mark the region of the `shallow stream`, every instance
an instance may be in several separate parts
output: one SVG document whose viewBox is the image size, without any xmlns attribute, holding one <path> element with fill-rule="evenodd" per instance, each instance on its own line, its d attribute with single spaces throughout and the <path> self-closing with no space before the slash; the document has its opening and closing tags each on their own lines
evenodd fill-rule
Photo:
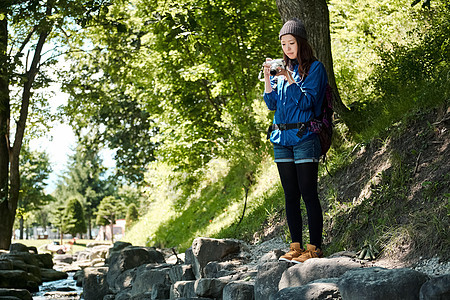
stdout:
<svg viewBox="0 0 450 300">
<path fill-rule="evenodd" d="M 39 287 L 40 291 L 32 294 L 33 300 L 61 299 L 62 300 L 77 300 L 82 299 L 82 287 L 76 286 L 76 282 L 73 278 L 74 272 L 68 272 L 68 278 L 60 280 L 48 282 L 45 282 Z"/>
</svg>

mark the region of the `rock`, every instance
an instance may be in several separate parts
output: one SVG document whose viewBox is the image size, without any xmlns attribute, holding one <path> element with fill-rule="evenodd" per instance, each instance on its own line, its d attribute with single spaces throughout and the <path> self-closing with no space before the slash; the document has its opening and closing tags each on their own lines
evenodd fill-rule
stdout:
<svg viewBox="0 0 450 300">
<path fill-rule="evenodd" d="M 0 288 L 26 289 L 31 292 L 35 292 L 39 290 L 39 283 L 38 279 L 34 276 L 22 270 L 2 270 L 0 273 Z"/>
<path fill-rule="evenodd" d="M 76 286 L 82 287 L 82 283 L 84 275 L 84 271 L 85 270 L 81 269 L 77 271 L 76 271 L 74 275 L 73 274 L 73 279 L 76 280 Z"/>
<path fill-rule="evenodd" d="M 418 299 L 421 286 L 427 281 L 427 276 L 414 270 L 406 268 L 398 269 L 389 269 L 374 267 L 370 268 L 354 269 L 346 272 L 343 276 L 340 277 L 338 282 L 339 290 L 343 299 L 349 300 L 358 299 L 400 299 L 404 300 L 413 299 Z"/>
<path fill-rule="evenodd" d="M 32 298 L 31 294 L 28 290 L 24 289 L 10 289 L 0 288 L 0 299 L 8 299 L 5 297 L 15 297 L 16 299 L 23 300 L 32 300 Z"/>
<path fill-rule="evenodd" d="M 136 269 L 129 269 L 131 270 L 127 270 L 119 275 L 115 281 L 113 287 L 110 286 L 110 289 L 114 292 L 118 292 L 121 290 L 130 288 L 129 289 L 131 290 L 133 282 L 135 277 L 136 271 Z"/>
<path fill-rule="evenodd" d="M 66 254 L 55 254 L 53 258 L 54 263 L 57 264 L 62 263 L 71 264 L 74 260 L 72 255 Z"/>
<path fill-rule="evenodd" d="M 269 299 L 270 295 L 275 294 L 278 290 L 278 286 L 281 278 L 286 269 L 289 267 L 289 264 L 284 262 L 268 262 L 258 266 L 258 271 L 255 282 L 255 300 L 265 300 Z"/>
<path fill-rule="evenodd" d="M 195 294 L 195 281 L 179 281 L 172 284 L 170 291 L 170 299 L 179 298 L 194 298 L 198 295 Z"/>
<path fill-rule="evenodd" d="M 280 249 L 276 249 L 276 250 L 269 251 L 269 252 L 263 255 L 262 255 L 258 261 L 259 263 L 270 262 L 278 261 L 279 257 L 280 257 L 286 253 Z"/>
<path fill-rule="evenodd" d="M 10 252 L 25 252 L 29 253 L 29 250 L 27 246 L 23 244 L 19 243 L 12 243 L 9 248 Z"/>
<path fill-rule="evenodd" d="M 274 296 L 269 299 L 274 300 L 322 300 L 343 299 L 340 295 L 338 286 L 337 284 L 338 278 L 330 278 L 328 279 L 323 279 L 310 282 L 307 284 L 302 286 L 288 287 L 281 290 L 277 292 Z"/>
<path fill-rule="evenodd" d="M 102 299 L 108 293 L 109 287 L 106 278 L 106 274 L 108 271 L 108 267 L 100 267 L 96 268 L 88 268 L 84 269 L 84 274 L 82 286 L 83 286 L 83 295 L 85 300 L 95 300 Z"/>
<path fill-rule="evenodd" d="M 195 238 L 192 244 L 192 257 L 186 258 L 186 261 L 189 261 L 193 266 L 194 273 L 197 279 L 204 278 L 203 270 L 207 263 L 213 261 L 220 261 L 225 257 L 231 254 L 236 254 L 240 251 L 242 242 L 237 240 L 231 239 L 223 239 L 201 238 Z M 190 253 L 186 252 L 186 256 L 190 255 Z"/>
<path fill-rule="evenodd" d="M 99 258 L 106 259 L 107 256 L 111 247 L 111 245 L 100 245 L 92 247 L 91 254 L 91 259 L 94 260 Z"/>
<path fill-rule="evenodd" d="M 254 283 L 253 283 L 246 281 L 234 281 L 229 283 L 224 287 L 223 292 L 223 300 L 251 300 L 255 299 L 254 294 Z"/>
<path fill-rule="evenodd" d="M 47 254 L 38 254 L 34 256 L 37 258 L 39 265 L 39 267 L 43 268 L 52 269 L 54 265 L 53 263 L 53 259 L 51 254 L 45 253 Z"/>
<path fill-rule="evenodd" d="M 203 278 L 195 281 L 194 290 L 195 288 L 195 294 L 201 297 L 216 298 L 222 298 L 222 293 L 224 288 L 229 282 L 230 281 L 219 278 Z"/>
<path fill-rule="evenodd" d="M 345 257 L 338 257 L 336 258 L 315 258 L 309 259 L 303 263 L 295 265 L 286 270 L 283 274 L 279 284 L 279 290 L 289 287 L 294 287 L 301 286 L 318 279 L 339 277 L 350 269 L 361 268 L 360 264 L 353 261 L 349 258 Z"/>
<path fill-rule="evenodd" d="M 13 265 L 11 260 L 6 258 L 1 258 L 0 261 L 0 270 L 13 270 Z"/>
<path fill-rule="evenodd" d="M 423 284 L 420 290 L 420 300 L 441 300 L 450 299 L 450 274 L 445 274 L 447 275 L 443 275 L 436 277 L 432 278 Z"/>
<path fill-rule="evenodd" d="M 236 268 L 240 266 L 234 262 L 227 261 L 225 262 L 220 262 L 212 261 L 214 262 L 209 262 L 204 268 L 203 272 L 205 278 L 217 278 L 227 276 L 234 274 L 236 274 Z"/>
<path fill-rule="evenodd" d="M 174 265 L 174 266 L 170 268 L 169 275 L 170 281 L 173 283 L 179 281 L 186 281 L 195 280 L 195 277 L 191 265 Z"/>
<path fill-rule="evenodd" d="M 170 295 L 170 286 L 165 284 L 156 284 L 152 286 L 152 290 L 150 294 L 150 299 L 169 299 Z"/>
<path fill-rule="evenodd" d="M 135 281 L 134 279 L 133 285 L 131 289 L 131 296 L 134 296 L 148 292 L 152 292 L 153 287 L 156 285 L 165 285 L 169 288 L 171 284 L 169 278 L 169 268 L 157 269 L 149 269 L 139 268 L 136 272 Z"/>
<path fill-rule="evenodd" d="M 41 268 L 41 274 L 43 283 L 44 282 L 53 281 L 62 279 L 66 279 L 68 276 L 69 275 L 65 272 L 58 271 L 53 269 L 49 269 Z"/>
<path fill-rule="evenodd" d="M 107 279 L 109 286 L 114 287 L 115 280 L 121 273 L 125 271 L 145 264 L 154 263 L 163 263 L 165 262 L 163 254 L 154 248 L 150 247 L 138 247 L 130 246 L 125 248 L 115 255 L 111 256 L 108 261 L 110 266 L 107 276 Z"/>
</svg>

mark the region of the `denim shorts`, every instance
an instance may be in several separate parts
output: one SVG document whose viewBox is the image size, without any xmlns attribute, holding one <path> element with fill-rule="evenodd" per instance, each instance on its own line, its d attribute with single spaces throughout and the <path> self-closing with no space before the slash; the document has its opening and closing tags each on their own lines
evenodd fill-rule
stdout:
<svg viewBox="0 0 450 300">
<path fill-rule="evenodd" d="M 277 144 L 273 144 L 274 150 L 274 157 L 276 163 L 283 162 L 295 162 L 296 164 L 314 162 L 318 162 L 321 154 L 321 148 L 320 141 L 317 135 L 314 133 L 311 137 L 306 140 L 301 142 L 297 145 L 293 146 L 284 146 Z"/>
</svg>

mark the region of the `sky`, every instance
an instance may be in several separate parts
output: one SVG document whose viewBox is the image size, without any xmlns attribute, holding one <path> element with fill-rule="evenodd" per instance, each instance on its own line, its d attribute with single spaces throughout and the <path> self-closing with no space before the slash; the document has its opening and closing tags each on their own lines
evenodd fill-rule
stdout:
<svg viewBox="0 0 450 300">
<path fill-rule="evenodd" d="M 54 121 L 52 124 L 52 129 L 44 136 L 30 142 L 30 147 L 34 150 L 45 151 L 48 155 L 53 170 L 49 177 L 45 191 L 49 194 L 53 192 L 60 177 L 66 169 L 68 161 L 70 155 L 74 154 L 74 150 L 76 146 L 76 137 L 71 127 L 67 124 L 63 124 L 58 121 Z M 54 92 L 54 96 L 48 99 L 52 113 L 56 114 L 58 107 L 67 103 L 68 95 L 60 91 L 58 84 L 49 88 Z M 113 151 L 107 149 L 100 152 L 103 160 L 104 166 L 109 168 L 114 167 Z"/>
</svg>

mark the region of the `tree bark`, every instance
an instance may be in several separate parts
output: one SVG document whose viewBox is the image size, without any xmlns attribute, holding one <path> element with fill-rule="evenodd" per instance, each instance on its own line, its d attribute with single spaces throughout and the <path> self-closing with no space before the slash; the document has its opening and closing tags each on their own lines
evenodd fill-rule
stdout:
<svg viewBox="0 0 450 300">
<path fill-rule="evenodd" d="M 26 77 L 23 89 L 21 107 L 15 133 L 14 145 L 10 148 L 9 126 L 10 114 L 9 79 L 7 51 L 2 51 L 7 49 L 7 40 L 8 36 L 7 25 L 7 14 L 6 10 L 0 12 L 6 17 L 0 21 L 0 42 L 1 68 L 2 72 L 0 78 L 0 132 L 2 136 L 0 139 L 0 208 L 0 249 L 9 249 L 11 242 L 12 232 L 19 196 L 20 185 L 19 158 L 26 125 L 26 121 L 28 117 L 28 110 L 30 102 L 32 85 L 39 70 L 39 65 L 43 46 L 51 29 L 51 26 L 45 26 L 41 29 L 31 65 L 24 76 Z M 51 16 L 52 6 L 47 2 L 46 15 Z"/>
<path fill-rule="evenodd" d="M 304 22 L 308 36 L 308 40 L 315 52 L 317 59 L 323 63 L 327 71 L 329 84 L 333 90 L 333 99 L 334 109 L 337 114 L 342 115 L 350 111 L 343 103 L 341 99 L 337 87 L 333 67 L 333 62 L 331 48 L 330 26 L 328 6 L 327 5 L 326 0 L 276 0 L 277 7 L 283 22 L 295 17 L 302 20 Z"/>
</svg>

